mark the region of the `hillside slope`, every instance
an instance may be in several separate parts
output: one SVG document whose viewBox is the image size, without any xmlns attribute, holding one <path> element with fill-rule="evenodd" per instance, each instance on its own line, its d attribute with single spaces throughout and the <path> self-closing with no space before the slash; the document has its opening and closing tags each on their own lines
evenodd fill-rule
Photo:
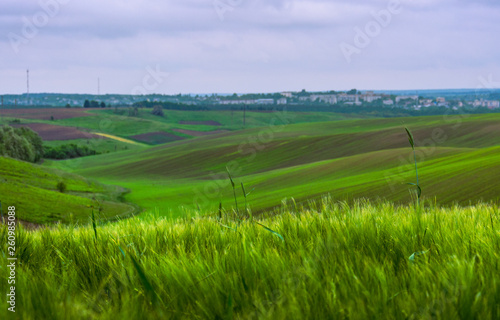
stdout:
<svg viewBox="0 0 500 320">
<path fill-rule="evenodd" d="M 226 167 L 230 168 L 238 183 L 243 182 L 248 190 L 255 189 L 250 198 L 252 209 L 259 211 L 279 205 L 284 197 L 306 200 L 329 192 L 334 198 L 381 198 L 405 202 L 411 200 L 406 183 L 415 181 L 413 159 L 404 127 L 409 126 L 416 140 L 418 159 L 424 196 L 445 204 L 456 202 L 463 203 L 479 200 L 496 201 L 498 197 L 492 189 L 499 173 L 500 155 L 497 146 L 500 133 L 500 115 L 473 115 L 465 117 L 420 117 L 393 119 L 348 120 L 336 122 L 310 123 L 257 128 L 181 141 L 139 152 L 128 152 L 86 158 L 74 172 L 110 183 L 122 185 L 133 190 L 128 199 L 146 207 L 175 210 L 180 206 L 191 206 L 215 209 L 221 199 L 225 206 L 233 203 L 233 193 L 227 180 Z M 73 168 L 72 161 L 57 163 L 61 167 Z M 461 186 L 458 191 L 453 186 Z"/>
<path fill-rule="evenodd" d="M 97 213 L 101 207 L 100 218 L 104 219 L 133 214 L 136 210 L 134 206 L 125 203 L 121 203 L 118 199 L 127 191 L 120 187 L 110 186 L 72 174 L 67 173 L 62 171 L 4 157 L 0 157 L 0 199 L 5 214 L 7 206 L 16 206 L 16 217 L 22 220 L 34 223 L 61 222 L 73 222 L 88 223 L 93 205 Z M 60 181 L 66 185 L 66 191 L 63 193 L 58 190 L 57 185 Z"/>
</svg>

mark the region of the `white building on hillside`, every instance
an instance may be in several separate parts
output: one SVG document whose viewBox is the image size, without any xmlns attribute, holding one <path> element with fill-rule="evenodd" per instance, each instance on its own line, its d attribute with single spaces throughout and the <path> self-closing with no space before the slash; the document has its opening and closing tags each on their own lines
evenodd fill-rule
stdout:
<svg viewBox="0 0 500 320">
<path fill-rule="evenodd" d="M 338 100 L 337 101 L 337 96 L 334 94 L 322 94 L 320 95 L 311 95 L 310 99 L 313 101 L 313 102 L 318 100 L 320 102 L 331 104 L 336 104 Z"/>
</svg>

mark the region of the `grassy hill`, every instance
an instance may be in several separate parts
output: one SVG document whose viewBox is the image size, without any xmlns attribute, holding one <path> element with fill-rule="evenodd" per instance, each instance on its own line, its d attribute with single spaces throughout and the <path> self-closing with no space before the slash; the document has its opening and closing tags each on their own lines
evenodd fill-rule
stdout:
<svg viewBox="0 0 500 320">
<path fill-rule="evenodd" d="M 497 319 L 500 315 L 500 270 L 499 266 L 500 222 L 497 207 L 480 204 L 473 207 L 444 209 L 429 206 L 419 211 L 414 208 L 386 203 L 355 202 L 353 206 L 324 198 L 310 210 L 283 209 L 282 214 L 258 221 L 281 235 L 284 240 L 248 219 L 239 224 L 225 217 L 218 219 L 196 216 L 196 212 L 188 212 L 186 217 L 172 221 L 151 214 L 97 227 L 97 237 L 91 227 L 77 228 L 69 226 L 30 232 L 21 229 L 16 234 L 18 264 L 16 268 L 16 316 L 20 319 L 373 319 Z M 0 266 L 0 277 L 7 279 L 10 269 Z M 0 309 L 0 318 L 8 319 L 7 307 Z M 0 291 L 7 292 L 7 281 L 0 281 Z M 8 228 L 1 226 L 0 236 L 5 237 Z M 7 253 L 4 246 L 0 252 Z"/>
<path fill-rule="evenodd" d="M 360 197 L 377 198 L 405 202 L 411 200 L 406 183 L 414 181 L 413 157 L 404 128 L 408 126 L 415 136 L 422 185 L 425 197 L 443 204 L 459 203 L 464 204 L 481 200 L 497 202 L 498 196 L 494 190 L 495 178 L 500 169 L 500 149 L 496 147 L 500 133 L 500 115 L 473 115 L 464 117 L 420 117 L 389 119 L 343 120 L 345 121 L 289 124 L 277 121 L 273 126 L 261 127 L 176 142 L 138 152 L 127 152 L 87 158 L 76 168 L 71 161 L 56 163 L 59 168 L 75 168 L 75 172 L 109 183 L 125 186 L 133 190 L 128 199 L 150 209 L 158 208 L 163 212 L 172 211 L 173 216 L 180 206 L 216 210 L 220 200 L 225 207 L 233 205 L 234 199 L 224 168 L 229 167 L 238 184 L 243 182 L 247 190 L 255 189 L 248 200 L 255 211 L 261 211 L 279 205 L 283 199 L 293 197 L 298 201 L 316 198 L 328 192 L 336 199 L 351 199 Z M 238 190 L 239 204 L 245 201 Z"/>
<path fill-rule="evenodd" d="M 62 171 L 4 157 L 0 157 L 0 199 L 5 215 L 7 206 L 16 206 L 16 218 L 33 223 L 41 223 L 60 222 L 67 223 L 74 222 L 87 223 L 91 214 L 92 206 L 96 207 L 95 211 L 102 219 L 114 218 L 116 216 L 126 216 L 137 212 L 134 206 L 118 201 L 127 190 L 120 187 L 105 185 L 94 180 L 87 179 L 80 176 Z M 63 194 L 58 190 L 57 185 L 62 182 L 67 187 Z M 101 215 L 97 212 L 101 206 Z"/>
</svg>

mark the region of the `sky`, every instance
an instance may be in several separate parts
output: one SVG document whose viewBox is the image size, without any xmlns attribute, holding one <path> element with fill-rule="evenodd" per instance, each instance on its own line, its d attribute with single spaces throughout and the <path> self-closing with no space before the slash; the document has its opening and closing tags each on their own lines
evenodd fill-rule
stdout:
<svg viewBox="0 0 500 320">
<path fill-rule="evenodd" d="M 347 90 L 354 88 L 365 90 L 401 90 L 496 87 L 500 80 L 500 22 L 500 0 L 344 0 L 100 0 L 1 0 L 0 5 L 0 94 L 21 94 L 27 91 L 27 69 L 29 69 L 30 92 L 109 94 L 247 93 L 256 92 Z"/>
</svg>

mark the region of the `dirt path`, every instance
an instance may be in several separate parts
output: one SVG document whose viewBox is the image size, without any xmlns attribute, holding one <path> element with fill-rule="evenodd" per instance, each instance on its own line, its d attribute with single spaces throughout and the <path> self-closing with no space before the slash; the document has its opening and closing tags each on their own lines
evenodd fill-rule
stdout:
<svg viewBox="0 0 500 320">
<path fill-rule="evenodd" d="M 144 144 L 135 141 L 123 138 L 116 136 L 111 135 L 102 133 L 98 133 L 94 132 L 91 134 L 98 135 L 104 137 L 122 142 L 123 142 L 135 145 L 142 145 Z"/>
</svg>

